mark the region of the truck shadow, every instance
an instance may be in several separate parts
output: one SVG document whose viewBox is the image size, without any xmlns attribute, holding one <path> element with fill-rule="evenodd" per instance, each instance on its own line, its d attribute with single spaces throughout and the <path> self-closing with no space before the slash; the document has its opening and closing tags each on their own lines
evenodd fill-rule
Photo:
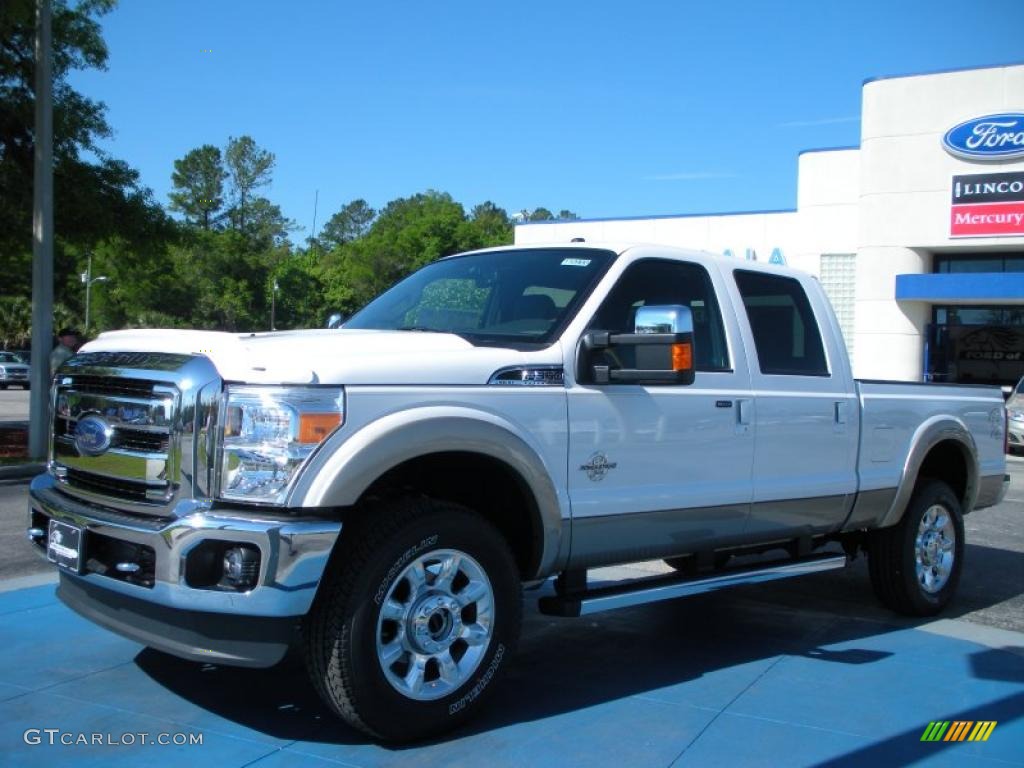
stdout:
<svg viewBox="0 0 1024 768">
<path fill-rule="evenodd" d="M 751 675 L 783 656 L 802 657 L 844 665 L 869 665 L 901 652 L 902 645 L 877 638 L 925 623 L 896 617 L 875 604 L 862 561 L 846 571 L 697 597 L 575 619 L 559 619 L 541 615 L 535 610 L 537 591 L 526 595 L 522 643 L 493 703 L 482 716 L 448 738 L 459 738 L 516 724 L 538 721 L 632 696 L 668 694 L 682 702 L 721 710 L 729 703 L 721 694 L 732 676 Z M 188 662 L 147 649 L 136 656 L 137 667 L 169 691 L 216 715 L 275 738 L 340 745 L 368 744 L 368 738 L 338 721 L 319 700 L 301 663 L 291 657 L 270 670 L 245 670 Z M 993 605 L 1024 593 L 1024 578 L 1006 578 L 1006 574 L 1024 574 L 1022 554 L 971 545 L 967 561 L 1003 574 L 1002 589 L 972 589 L 970 569 L 964 576 L 965 597 L 957 602 L 946 618 Z M 984 676 L 1005 674 L 998 663 Z"/>
</svg>

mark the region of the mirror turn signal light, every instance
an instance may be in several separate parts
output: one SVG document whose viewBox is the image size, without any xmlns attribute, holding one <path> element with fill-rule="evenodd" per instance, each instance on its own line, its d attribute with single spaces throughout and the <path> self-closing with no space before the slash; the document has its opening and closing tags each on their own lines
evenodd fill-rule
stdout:
<svg viewBox="0 0 1024 768">
<path fill-rule="evenodd" d="M 317 444 L 321 442 L 335 429 L 342 423 L 342 417 L 340 413 L 301 413 L 299 418 L 298 443 Z"/>
<path fill-rule="evenodd" d="M 687 371 L 693 369 L 692 343 L 678 343 L 672 344 L 672 369 L 675 371 Z"/>
</svg>

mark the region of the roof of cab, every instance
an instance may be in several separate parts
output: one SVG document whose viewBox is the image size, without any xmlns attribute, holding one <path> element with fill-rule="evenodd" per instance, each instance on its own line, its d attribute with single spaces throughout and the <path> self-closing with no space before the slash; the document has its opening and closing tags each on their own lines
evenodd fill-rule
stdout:
<svg viewBox="0 0 1024 768">
<path fill-rule="evenodd" d="M 555 242 L 543 242 L 493 247 L 471 251 L 465 253 L 478 253 L 529 250 L 554 248 L 563 249 L 595 249 L 611 251 L 620 256 L 631 250 L 651 251 L 691 257 L 696 256 L 716 263 L 725 268 L 742 265 L 744 269 L 751 269 L 779 274 L 798 275 L 808 275 L 809 273 L 788 266 L 735 258 L 708 251 L 655 243 L 642 242 L 600 241 Z"/>
</svg>

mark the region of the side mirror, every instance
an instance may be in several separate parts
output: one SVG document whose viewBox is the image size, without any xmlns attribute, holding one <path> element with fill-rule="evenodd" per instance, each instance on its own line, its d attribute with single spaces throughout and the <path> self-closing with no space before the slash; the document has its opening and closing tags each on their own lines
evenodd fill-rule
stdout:
<svg viewBox="0 0 1024 768">
<path fill-rule="evenodd" d="M 693 334 L 693 328 L 692 312 L 689 307 L 678 305 L 657 305 L 653 306 L 642 306 L 637 309 L 634 324 L 634 334 L 670 333 L 681 334 Z"/>
<path fill-rule="evenodd" d="M 332 313 L 329 317 L 325 326 L 329 329 L 333 329 L 340 328 L 347 319 L 345 315 L 341 313 Z"/>
<path fill-rule="evenodd" d="M 633 334 L 615 334 L 605 331 L 590 331 L 584 335 L 581 346 L 579 372 L 595 384 L 624 383 L 655 385 L 688 385 L 693 383 L 695 376 L 692 314 L 690 308 L 680 305 L 657 305 L 637 308 Z M 635 348 L 635 368 L 625 368 L 610 364 L 609 358 L 614 362 L 616 348 Z"/>
</svg>

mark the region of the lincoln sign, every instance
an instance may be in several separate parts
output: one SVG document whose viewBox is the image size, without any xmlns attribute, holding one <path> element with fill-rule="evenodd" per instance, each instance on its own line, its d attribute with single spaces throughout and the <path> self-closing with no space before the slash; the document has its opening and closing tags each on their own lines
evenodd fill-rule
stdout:
<svg viewBox="0 0 1024 768">
<path fill-rule="evenodd" d="M 950 216 L 950 237 L 1024 236 L 1024 172 L 984 174 L 958 175 L 953 177 Z"/>
</svg>

